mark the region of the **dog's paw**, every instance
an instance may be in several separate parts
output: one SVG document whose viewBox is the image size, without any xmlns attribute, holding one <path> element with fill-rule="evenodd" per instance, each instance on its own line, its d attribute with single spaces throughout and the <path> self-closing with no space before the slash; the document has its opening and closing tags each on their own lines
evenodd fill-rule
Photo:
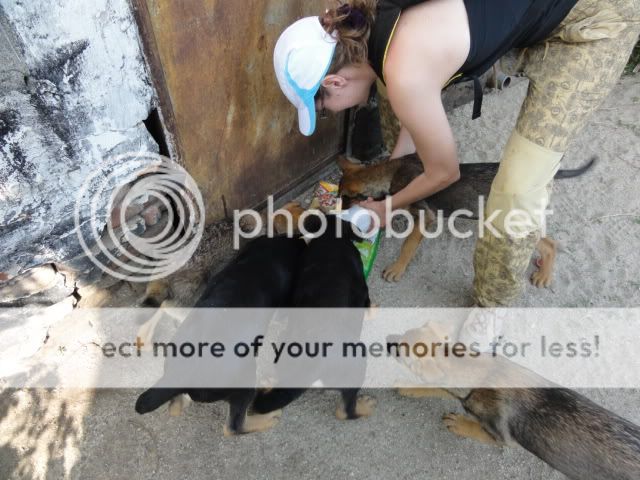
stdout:
<svg viewBox="0 0 640 480">
<path fill-rule="evenodd" d="M 261 432 L 266 431 L 276 426 L 279 422 L 282 416 L 283 411 L 280 409 L 263 415 L 252 415 L 247 417 L 247 422 L 243 431 L 243 433 L 256 432 Z"/>
<path fill-rule="evenodd" d="M 448 413 L 443 418 L 443 423 L 449 431 L 459 436 L 475 440 L 490 445 L 502 445 L 502 443 L 497 440 L 483 428 L 481 424 L 474 419 L 461 414 Z"/>
<path fill-rule="evenodd" d="M 406 271 L 406 266 L 399 262 L 397 262 L 384 269 L 384 270 L 382 275 L 385 281 L 390 282 L 399 282 L 403 277 Z"/>
<path fill-rule="evenodd" d="M 548 275 L 545 275 L 538 271 L 539 272 L 534 272 L 531 278 L 531 282 L 535 287 L 540 288 L 547 288 L 551 286 L 552 280 Z"/>
<path fill-rule="evenodd" d="M 366 321 L 370 321 L 376 318 L 380 306 L 376 304 L 372 304 L 369 308 L 365 310 L 364 320 Z"/>
<path fill-rule="evenodd" d="M 187 407 L 191 402 L 190 398 L 186 395 L 179 395 L 171 400 L 168 408 L 168 412 L 171 417 L 178 417 L 182 415 Z"/>
<path fill-rule="evenodd" d="M 369 396 L 360 396 L 357 401 L 356 414 L 360 417 L 368 417 L 372 415 L 374 411 L 378 401 L 374 398 Z"/>
<path fill-rule="evenodd" d="M 278 410 L 265 414 L 261 414 L 247 415 L 240 431 L 233 431 L 226 425 L 224 426 L 223 433 L 225 437 L 230 437 L 239 434 L 245 434 L 257 432 L 263 432 L 275 427 L 278 423 L 282 415 L 282 410 Z"/>
<path fill-rule="evenodd" d="M 467 436 L 469 428 L 471 422 L 466 416 L 458 414 L 450 413 L 443 416 L 443 423 L 448 430 L 453 433 L 460 436 Z"/>
<path fill-rule="evenodd" d="M 356 418 L 364 418 L 368 417 L 372 415 L 375 409 L 377 402 L 375 398 L 368 396 L 361 396 L 357 398 L 356 409 Z M 336 411 L 336 417 L 340 420 L 347 420 L 348 416 L 345 410 L 344 406 L 341 402 Z"/>
<path fill-rule="evenodd" d="M 534 272 L 531 277 L 531 282 L 535 287 L 540 288 L 547 288 L 551 286 L 553 277 L 552 273 L 539 261 L 535 264 L 540 268 Z"/>
<path fill-rule="evenodd" d="M 410 398 L 421 398 L 428 397 L 432 396 L 432 389 L 425 388 L 421 387 L 396 387 L 396 391 L 400 396 Z"/>
</svg>

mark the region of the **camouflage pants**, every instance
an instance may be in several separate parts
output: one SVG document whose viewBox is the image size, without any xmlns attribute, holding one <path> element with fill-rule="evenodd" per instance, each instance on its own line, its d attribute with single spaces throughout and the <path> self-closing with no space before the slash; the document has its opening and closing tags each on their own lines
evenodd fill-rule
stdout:
<svg viewBox="0 0 640 480">
<path fill-rule="evenodd" d="M 525 149 L 506 148 L 487 205 L 487 217 L 491 216 L 495 207 L 505 203 L 500 199 L 508 197 L 510 202 L 527 211 L 533 203 L 542 203 L 543 210 L 548 202 L 552 181 L 562 156 L 571 140 L 586 124 L 590 115 L 599 107 L 620 77 L 640 33 L 640 0 L 579 0 L 567 17 L 545 41 L 522 52 L 524 72 L 530 81 L 529 89 L 512 136 L 518 145 L 525 144 Z M 540 236 L 539 224 L 515 236 L 505 234 L 498 237 L 487 232 L 478 240 L 474 257 L 474 296 L 478 305 L 487 307 L 506 306 L 518 298 L 524 288 L 524 276 Z M 387 147 L 392 147 L 400 127 L 388 102 L 380 98 L 380 113 Z M 496 230 L 504 233 L 504 226 L 497 221 Z"/>
</svg>

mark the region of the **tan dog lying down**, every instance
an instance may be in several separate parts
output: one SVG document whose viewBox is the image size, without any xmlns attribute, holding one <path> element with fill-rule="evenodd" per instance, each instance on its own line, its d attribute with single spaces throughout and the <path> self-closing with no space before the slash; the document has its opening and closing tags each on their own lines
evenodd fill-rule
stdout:
<svg viewBox="0 0 640 480">
<path fill-rule="evenodd" d="M 404 388 L 399 390 L 402 395 L 415 398 L 426 397 L 441 397 L 454 398 L 460 401 L 466 413 L 462 415 L 451 413 L 442 417 L 446 428 L 457 435 L 490 444 L 518 444 L 570 478 L 577 480 L 630 480 L 640 478 L 640 427 L 594 403 L 576 392 L 553 385 L 529 371 L 503 358 L 484 354 L 479 357 L 453 362 L 438 358 L 403 359 L 403 363 L 426 382 L 446 376 L 447 383 L 473 381 L 506 388 L 446 389 Z M 440 342 L 446 337 L 437 324 L 410 331 L 401 336 L 388 336 L 389 342 L 406 342 L 410 344 Z M 547 384 L 551 388 L 527 388 L 527 384 L 539 386 Z"/>
</svg>

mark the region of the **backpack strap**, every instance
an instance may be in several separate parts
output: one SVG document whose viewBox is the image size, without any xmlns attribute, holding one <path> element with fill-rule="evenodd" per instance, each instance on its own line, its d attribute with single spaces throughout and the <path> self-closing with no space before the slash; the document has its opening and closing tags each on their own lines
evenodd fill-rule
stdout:
<svg viewBox="0 0 640 480">
<path fill-rule="evenodd" d="M 378 77 L 384 83 L 383 69 L 387 51 L 402 11 L 401 7 L 389 0 L 379 0 L 376 13 L 376 19 L 373 25 L 368 43 L 368 53 L 369 61 L 371 65 Z"/>
<path fill-rule="evenodd" d="M 481 112 L 483 100 L 483 88 L 478 75 L 465 75 L 462 73 L 457 73 L 444 85 L 443 90 L 454 84 L 470 81 L 473 81 L 474 95 L 474 100 L 472 120 L 474 120 L 481 117 Z"/>
</svg>

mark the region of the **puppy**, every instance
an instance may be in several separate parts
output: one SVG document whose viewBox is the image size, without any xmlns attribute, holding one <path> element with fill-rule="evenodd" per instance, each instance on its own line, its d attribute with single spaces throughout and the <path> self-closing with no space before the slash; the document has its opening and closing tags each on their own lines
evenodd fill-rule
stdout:
<svg viewBox="0 0 640 480">
<path fill-rule="evenodd" d="M 292 307 L 300 309 L 315 309 L 340 308 L 344 318 L 324 318 L 315 326 L 303 321 L 301 326 L 294 323 L 288 327 L 292 338 L 308 338 L 312 341 L 321 337 L 329 329 L 334 338 L 349 341 L 358 341 L 360 336 L 364 310 L 370 306 L 368 287 L 363 272 L 361 257 L 353 242 L 361 239 L 353 232 L 352 225 L 332 215 L 324 217 L 313 215 L 304 220 L 304 229 L 313 235 L 320 231 L 322 223 L 321 218 L 326 218 L 326 230 L 310 241 L 301 258 Z M 336 384 L 340 383 L 348 373 L 341 367 L 341 358 L 324 358 L 319 371 L 317 362 L 312 364 L 317 368 L 311 368 L 300 361 L 291 366 L 297 370 L 288 373 L 286 368 L 278 373 L 282 376 L 295 374 L 299 379 L 301 372 L 309 386 L 318 381 Z M 277 388 L 270 391 L 258 393 L 253 405 L 253 411 L 264 414 L 284 407 L 302 395 L 307 388 Z M 359 388 L 342 388 L 342 402 L 336 414 L 339 419 L 354 419 L 371 415 L 375 404 L 374 399 L 367 397 L 358 397 Z M 352 367 L 349 374 L 351 386 L 363 381 L 367 364 L 363 361 L 354 372 Z"/>
<path fill-rule="evenodd" d="M 503 358 L 484 355 L 450 363 L 436 359 L 401 359 L 406 366 L 427 381 L 446 375 L 448 384 L 471 379 L 506 388 L 478 388 L 465 391 L 458 389 L 399 389 L 402 395 L 412 397 L 446 397 L 459 399 L 467 415 L 447 414 L 442 418 L 447 429 L 455 434 L 489 444 L 518 444 L 570 478 L 577 480 L 628 480 L 640 478 L 640 427 L 594 403 L 578 393 L 552 384 L 533 373 Z M 432 325 L 406 332 L 402 337 L 394 336 L 387 337 L 389 342 L 409 343 L 442 341 L 443 336 Z M 543 385 L 549 388 L 525 388 Z"/>
<path fill-rule="evenodd" d="M 478 200 L 480 196 L 488 197 L 493 180 L 499 167 L 498 163 L 460 164 L 461 179 L 444 190 L 411 205 L 408 210 L 414 216 L 414 228 L 403 244 L 398 260 L 382 272 L 386 281 L 396 282 L 401 280 L 423 237 L 418 226 L 418 219 L 421 211 L 425 212 L 426 228 L 432 223 L 435 217 L 434 211 L 442 211 L 445 218 L 458 210 L 465 209 L 473 212 L 474 218 L 478 218 Z M 382 200 L 388 195 L 393 195 L 404 188 L 424 171 L 423 163 L 415 153 L 404 157 L 385 161 L 369 166 L 352 163 L 343 157 L 338 163 L 344 174 L 340 186 L 339 192 L 343 200 L 343 207 L 348 209 L 351 204 L 371 197 L 377 200 Z M 540 256 L 538 263 L 539 269 L 532 275 L 532 283 L 538 287 L 547 287 L 551 284 L 557 244 L 549 238 L 542 238 L 537 246 Z M 556 180 L 577 177 L 587 172 L 596 163 L 594 158 L 587 165 L 575 170 L 560 170 L 556 175 Z"/>
<path fill-rule="evenodd" d="M 226 268 L 209 282 L 204 293 L 196 304 L 196 308 L 245 308 L 270 309 L 290 306 L 297 265 L 306 246 L 304 240 L 284 237 L 269 238 L 261 237 L 249 243 Z M 184 375 L 191 375 L 194 383 L 206 375 L 216 374 L 228 379 L 256 377 L 255 366 L 231 360 L 217 360 L 215 367 L 205 361 L 186 364 L 182 359 L 166 357 L 164 376 L 155 386 L 140 395 L 134 408 L 141 414 L 150 412 L 183 394 L 189 395 L 192 400 L 199 402 L 213 402 L 226 399 L 230 406 L 228 421 L 224 429 L 224 436 L 268 430 L 278 422 L 279 412 L 273 412 L 269 415 L 246 416 L 247 410 L 256 395 L 256 389 L 173 388 L 176 381 L 183 383 Z M 202 338 L 203 324 L 187 317 L 178 329 L 173 341 L 176 345 Z M 256 327 L 266 332 L 270 315 L 257 310 L 251 325 L 234 325 L 234 334 L 242 336 L 244 330 L 251 328 L 252 333 Z"/>
</svg>

